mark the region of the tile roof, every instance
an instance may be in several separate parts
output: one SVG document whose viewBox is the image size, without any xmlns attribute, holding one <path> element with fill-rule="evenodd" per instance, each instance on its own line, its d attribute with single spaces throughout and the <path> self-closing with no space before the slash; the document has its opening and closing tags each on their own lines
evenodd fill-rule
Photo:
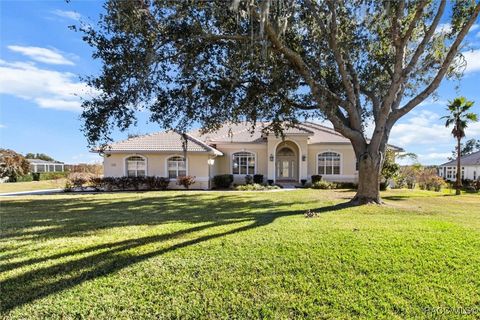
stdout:
<svg viewBox="0 0 480 320">
<path fill-rule="evenodd" d="M 202 133 L 200 129 L 195 130 L 187 133 L 187 137 L 189 141 L 187 145 L 187 151 L 194 152 L 209 152 L 220 156 L 223 153 L 208 145 L 214 143 L 265 143 L 268 135 L 273 134 L 269 128 L 270 122 L 258 122 L 253 129 L 249 123 L 227 123 L 214 132 L 206 133 Z M 113 143 L 104 152 L 139 152 L 143 151 L 162 152 L 183 152 L 181 135 L 173 130 L 166 132 L 159 132 L 136 137 Z M 284 133 L 290 135 L 300 135 L 309 137 L 308 143 L 343 144 L 350 144 L 351 142 L 333 129 L 313 122 L 304 122 L 284 129 Z M 402 151 L 401 148 L 389 145 L 393 150 Z"/>
<path fill-rule="evenodd" d="M 467 165 L 480 165 L 480 151 L 477 151 L 477 152 L 467 155 L 461 157 L 461 164 L 462 166 Z M 440 165 L 441 166 L 456 166 L 456 160 L 457 159 L 450 161 Z"/>
<path fill-rule="evenodd" d="M 225 124 L 216 131 L 203 134 L 201 133 L 200 129 L 190 132 L 191 135 L 196 137 L 201 140 L 208 142 L 233 142 L 256 143 L 264 142 L 266 137 L 270 132 L 272 134 L 268 127 L 270 123 L 268 122 L 257 122 L 255 128 L 252 128 L 250 124 L 246 123 L 238 123 L 240 124 L 229 123 Z M 314 135 L 313 131 L 301 125 L 296 125 L 284 128 L 283 132 L 286 134 L 295 135 Z"/>
<path fill-rule="evenodd" d="M 182 139 L 181 135 L 179 133 L 172 131 L 165 132 L 160 132 L 134 137 L 121 141 L 110 144 L 104 151 L 108 153 L 115 152 L 143 152 L 147 151 L 158 152 L 170 151 L 177 152 L 183 152 Z M 203 142 L 187 134 L 187 151 L 192 152 L 209 152 L 218 155 L 222 155 L 221 152 L 209 146 Z"/>
</svg>

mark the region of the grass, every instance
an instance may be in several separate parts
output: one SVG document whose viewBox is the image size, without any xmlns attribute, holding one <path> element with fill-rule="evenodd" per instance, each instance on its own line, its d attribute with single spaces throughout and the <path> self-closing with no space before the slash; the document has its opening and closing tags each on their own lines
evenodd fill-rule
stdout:
<svg viewBox="0 0 480 320">
<path fill-rule="evenodd" d="M 7 198 L 1 202 L 0 283 L 1 317 L 8 319 L 60 319 L 195 318 L 346 319 L 351 318 L 382 319 L 478 319 L 480 313 L 480 199 L 478 195 L 451 196 L 427 191 L 394 190 L 382 194 L 388 205 L 347 208 L 339 205 L 354 194 L 347 190 L 297 190 L 272 192 L 157 192 L 84 195 L 72 194 Z M 317 218 L 306 219 L 303 214 L 308 208 L 320 213 Z"/>
<path fill-rule="evenodd" d="M 15 192 L 28 191 L 41 190 L 52 189 L 65 188 L 65 179 L 58 179 L 56 180 L 50 180 L 36 181 L 26 182 L 4 183 L 0 183 L 0 193 L 6 193 Z"/>
</svg>

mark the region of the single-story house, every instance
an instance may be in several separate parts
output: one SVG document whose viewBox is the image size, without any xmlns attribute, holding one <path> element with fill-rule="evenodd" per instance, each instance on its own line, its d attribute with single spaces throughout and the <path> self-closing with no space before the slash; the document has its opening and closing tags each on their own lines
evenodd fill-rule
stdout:
<svg viewBox="0 0 480 320">
<path fill-rule="evenodd" d="M 65 170 L 64 163 L 52 161 L 48 161 L 39 159 L 31 159 L 27 158 L 26 160 L 30 163 L 30 172 L 36 173 L 49 172 L 62 172 Z"/>
<path fill-rule="evenodd" d="M 475 180 L 480 179 L 480 151 L 467 155 L 460 157 L 461 165 L 461 175 L 462 179 L 466 179 Z M 456 181 L 457 163 L 457 159 L 439 165 L 439 176 L 440 176 L 447 180 L 452 181 Z"/>
<path fill-rule="evenodd" d="M 312 175 L 320 175 L 326 180 L 340 182 L 358 182 L 358 171 L 356 157 L 350 141 L 332 129 L 312 122 L 305 122 L 294 126 L 285 128 L 283 137 L 265 131 L 269 123 L 260 123 L 253 129 L 248 124 L 225 124 L 215 132 L 203 134 L 198 129 L 185 134 L 187 141 L 185 159 L 182 135 L 173 131 L 155 133 L 134 137 L 110 144 L 106 149 L 101 151 L 104 156 L 104 176 L 114 177 L 127 176 L 162 176 L 175 180 L 178 176 L 189 175 L 196 177 L 196 183 L 191 188 L 208 189 L 210 177 L 220 174 L 233 174 L 235 183 L 244 183 L 246 175 L 263 174 L 265 182 L 272 179 L 275 183 L 297 184 L 303 179 L 310 180 Z M 395 150 L 402 151 L 399 147 L 389 146 Z"/>
</svg>

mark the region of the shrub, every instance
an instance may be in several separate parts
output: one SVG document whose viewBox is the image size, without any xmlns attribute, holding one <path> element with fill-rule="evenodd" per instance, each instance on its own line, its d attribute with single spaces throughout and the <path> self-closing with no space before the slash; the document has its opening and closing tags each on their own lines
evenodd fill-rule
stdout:
<svg viewBox="0 0 480 320">
<path fill-rule="evenodd" d="M 322 176 L 320 175 L 312 175 L 311 178 L 311 183 L 314 184 L 317 182 L 321 181 L 322 180 Z"/>
<path fill-rule="evenodd" d="M 255 183 L 254 182 L 253 177 L 250 175 L 246 175 L 245 178 L 245 182 L 247 185 Z"/>
<path fill-rule="evenodd" d="M 307 182 L 307 179 L 301 179 L 301 184 L 304 188 Z"/>
<path fill-rule="evenodd" d="M 418 181 L 419 188 L 422 190 L 429 190 L 440 191 L 446 184 L 444 180 L 441 177 L 437 176 L 436 170 L 432 168 L 425 168 L 419 172 L 417 177 Z"/>
<path fill-rule="evenodd" d="M 255 174 L 253 177 L 253 182 L 257 184 L 263 184 L 264 182 L 264 176 L 261 174 Z"/>
<path fill-rule="evenodd" d="M 213 177 L 213 182 L 216 188 L 230 188 L 230 187 L 234 180 L 234 178 L 232 174 L 224 174 L 220 175 L 217 175 Z"/>
<path fill-rule="evenodd" d="M 165 190 L 167 189 L 170 182 L 169 178 L 162 177 L 148 176 L 144 178 L 144 182 L 148 190 Z"/>
<path fill-rule="evenodd" d="M 240 185 L 235 187 L 236 190 L 241 191 L 261 191 L 268 190 L 281 189 L 277 186 L 272 185 L 252 184 L 247 184 L 245 185 Z"/>
<path fill-rule="evenodd" d="M 90 181 L 95 175 L 88 173 L 70 173 L 68 176 L 67 181 L 67 185 L 70 185 L 70 189 L 74 188 L 75 189 L 79 189 L 83 190 L 86 186 L 87 187 Z"/>
<path fill-rule="evenodd" d="M 380 191 L 386 191 L 388 187 L 389 183 L 387 181 L 383 181 L 379 183 L 379 187 Z"/>
<path fill-rule="evenodd" d="M 186 189 L 190 189 L 188 188 L 195 183 L 195 181 L 196 177 L 192 176 L 179 176 L 177 179 L 177 184 L 182 186 Z"/>
<path fill-rule="evenodd" d="M 33 181 L 33 179 L 32 175 L 28 174 L 27 175 L 19 176 L 16 178 L 16 182 L 29 182 Z"/>
<path fill-rule="evenodd" d="M 340 183 L 335 183 L 337 189 L 355 189 L 357 188 L 357 184 L 352 182 L 338 182 Z"/>
<path fill-rule="evenodd" d="M 32 172 L 31 174 L 33 179 L 33 181 L 40 181 L 40 173 L 36 172 Z"/>
<path fill-rule="evenodd" d="M 271 185 L 269 186 L 273 185 L 274 181 L 275 180 L 269 179 L 267 180 L 268 184 L 269 185 Z"/>
<path fill-rule="evenodd" d="M 119 178 L 111 177 L 103 177 L 102 180 L 102 186 L 104 191 L 110 191 L 114 190 L 117 186 L 117 179 Z"/>
<path fill-rule="evenodd" d="M 254 175 L 253 176 L 253 183 L 255 183 L 262 184 L 263 182 L 263 174 L 256 174 Z"/>
<path fill-rule="evenodd" d="M 328 181 L 323 180 L 319 180 L 314 183 L 312 183 L 312 188 L 315 189 L 334 189 L 336 188 L 336 184 Z"/>
<path fill-rule="evenodd" d="M 39 179 L 40 181 L 47 180 L 55 180 L 64 178 L 68 177 L 69 173 L 70 172 L 45 172 L 43 173 L 38 173 L 39 175 Z"/>
</svg>

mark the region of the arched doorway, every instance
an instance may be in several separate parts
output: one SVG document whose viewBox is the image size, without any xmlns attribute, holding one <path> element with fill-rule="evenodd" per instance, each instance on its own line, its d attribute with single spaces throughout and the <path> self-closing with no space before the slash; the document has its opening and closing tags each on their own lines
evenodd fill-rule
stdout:
<svg viewBox="0 0 480 320">
<path fill-rule="evenodd" d="M 276 181 L 282 182 L 289 181 L 298 181 L 298 174 L 299 170 L 298 155 L 299 150 L 295 143 L 288 141 L 280 143 L 277 147 L 276 152 Z"/>
</svg>

